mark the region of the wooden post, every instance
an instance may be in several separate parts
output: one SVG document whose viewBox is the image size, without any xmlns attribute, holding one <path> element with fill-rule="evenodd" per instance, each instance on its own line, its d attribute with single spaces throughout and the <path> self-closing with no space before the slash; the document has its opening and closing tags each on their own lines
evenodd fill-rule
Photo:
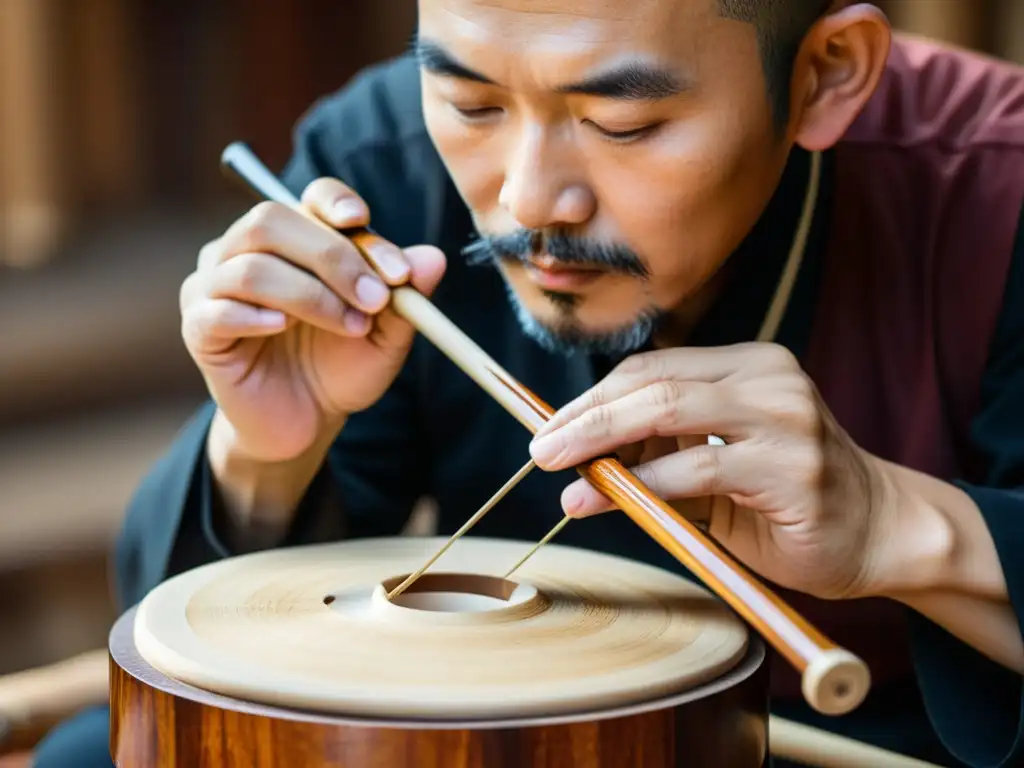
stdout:
<svg viewBox="0 0 1024 768">
<path fill-rule="evenodd" d="M 884 8 L 894 27 L 912 34 L 944 41 L 960 46 L 978 49 L 984 48 L 988 3 L 978 0 L 893 0 L 884 4 Z"/>
<path fill-rule="evenodd" d="M 0 171 L 0 232 L 4 233 L 0 254 L 0 261 L 10 265 L 27 266 L 41 262 L 49 255 L 61 236 L 64 222 L 63 193 L 59 170 L 58 127 L 61 121 L 56 109 L 60 101 L 57 87 L 60 47 L 57 41 L 57 4 L 52 0 L 3 0 L 0 4 L 0 157 L 4 158 Z"/>
<path fill-rule="evenodd" d="M 994 54 L 1020 64 L 1024 64 L 1024 3 L 1020 0 L 1000 0 L 996 9 L 994 31 Z"/>
<path fill-rule="evenodd" d="M 74 53 L 69 70 L 75 86 L 68 89 L 77 113 L 75 135 L 66 137 L 74 147 L 74 162 L 65 166 L 76 174 L 71 183 L 75 191 L 75 203 L 103 208 L 124 207 L 138 199 L 142 191 L 142 176 L 145 166 L 140 161 L 140 136 L 135 114 L 142 85 L 138 83 L 138 37 L 133 25 L 129 0 L 89 0 L 89 3 L 72 3 L 67 8 L 67 23 L 74 36 Z"/>
</svg>

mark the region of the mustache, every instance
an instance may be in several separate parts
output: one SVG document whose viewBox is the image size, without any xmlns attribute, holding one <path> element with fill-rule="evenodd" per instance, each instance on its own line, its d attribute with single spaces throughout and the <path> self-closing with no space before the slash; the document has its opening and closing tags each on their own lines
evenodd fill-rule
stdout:
<svg viewBox="0 0 1024 768">
<path fill-rule="evenodd" d="M 544 233 L 527 229 L 520 229 L 506 234 L 482 235 L 461 250 L 470 265 L 487 265 L 507 261 L 527 262 L 530 258 L 542 253 L 550 255 L 556 262 L 567 265 L 597 266 L 609 271 L 643 279 L 650 277 L 649 270 L 640 257 L 631 249 L 624 245 L 575 236 L 563 231 Z"/>
</svg>

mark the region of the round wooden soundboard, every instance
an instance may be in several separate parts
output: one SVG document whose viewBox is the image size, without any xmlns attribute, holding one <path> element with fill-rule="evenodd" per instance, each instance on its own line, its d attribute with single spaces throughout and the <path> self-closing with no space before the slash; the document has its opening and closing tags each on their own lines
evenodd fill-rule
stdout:
<svg viewBox="0 0 1024 768">
<path fill-rule="evenodd" d="M 141 602 L 127 627 L 122 620 L 112 634 L 112 753 L 130 764 L 184 765 L 188 739 L 206 743 L 215 730 L 221 740 L 239 716 L 253 720 L 236 732 L 223 763 L 209 760 L 211 745 L 200 748 L 206 765 L 234 764 L 241 748 L 257 749 L 259 723 L 278 717 L 274 742 L 287 751 L 282 729 L 304 729 L 303 744 L 317 743 L 316 760 L 292 754 L 268 765 L 433 765 L 437 739 L 458 735 L 460 757 L 450 753 L 439 765 L 498 767 L 497 754 L 547 740 L 543 754 L 514 765 L 606 765 L 609 756 L 592 744 L 590 757 L 567 762 L 555 743 L 610 729 L 622 738 L 617 765 L 669 766 L 688 753 L 694 766 L 713 765 L 726 753 L 744 756 L 737 766 L 761 766 L 767 758 L 767 676 L 762 670 L 764 650 L 729 609 L 702 587 L 676 575 L 617 557 L 555 545 L 545 546 L 507 581 L 500 576 L 530 547 L 530 543 L 464 537 L 393 603 L 386 594 L 439 549 L 446 539 L 396 538 L 352 541 L 245 555 L 197 568 L 162 583 Z M 159 722 L 170 710 L 179 712 L 160 745 Z M 705 740 L 702 749 L 678 743 L 684 733 Z M 358 743 L 359 762 L 349 763 L 341 755 Z M 495 733 L 503 734 L 504 746 L 494 753 Z M 710 762 L 695 759 L 707 748 Z M 186 737 L 183 722 L 196 732 Z"/>
</svg>

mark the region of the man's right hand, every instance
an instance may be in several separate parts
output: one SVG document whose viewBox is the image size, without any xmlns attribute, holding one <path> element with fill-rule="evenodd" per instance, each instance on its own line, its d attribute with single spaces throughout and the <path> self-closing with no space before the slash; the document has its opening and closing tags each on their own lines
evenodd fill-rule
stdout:
<svg viewBox="0 0 1024 768">
<path fill-rule="evenodd" d="M 225 234 L 202 249 L 196 270 L 185 280 L 180 293 L 183 338 L 218 408 L 217 424 L 233 455 L 260 464 L 284 464 L 300 458 L 316 446 L 328 444 L 349 414 L 368 408 L 383 395 L 401 368 L 414 338 L 414 328 L 389 307 L 389 290 L 350 240 L 332 233 L 297 212 L 279 204 L 261 203 L 232 225 Z M 424 246 L 405 249 L 381 242 L 382 251 L 371 254 L 392 286 L 408 282 L 428 296 L 439 283 L 446 267 L 444 255 L 436 248 Z M 338 229 L 369 224 L 367 205 L 350 189 L 334 179 L 319 179 L 306 188 L 302 203 L 325 222 Z"/>
</svg>

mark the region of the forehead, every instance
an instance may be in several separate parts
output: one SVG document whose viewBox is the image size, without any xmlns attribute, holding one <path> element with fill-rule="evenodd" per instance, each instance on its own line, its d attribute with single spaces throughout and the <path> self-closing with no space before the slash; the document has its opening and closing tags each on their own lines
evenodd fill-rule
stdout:
<svg viewBox="0 0 1024 768">
<path fill-rule="evenodd" d="M 717 12 L 717 0 L 420 0 L 420 35 L 439 41 L 450 49 L 487 57 L 492 62 L 518 67 L 526 60 L 558 66 L 585 66 L 606 62 L 610 57 L 646 55 L 667 61 L 694 59 L 714 27 L 724 22 Z"/>
</svg>

